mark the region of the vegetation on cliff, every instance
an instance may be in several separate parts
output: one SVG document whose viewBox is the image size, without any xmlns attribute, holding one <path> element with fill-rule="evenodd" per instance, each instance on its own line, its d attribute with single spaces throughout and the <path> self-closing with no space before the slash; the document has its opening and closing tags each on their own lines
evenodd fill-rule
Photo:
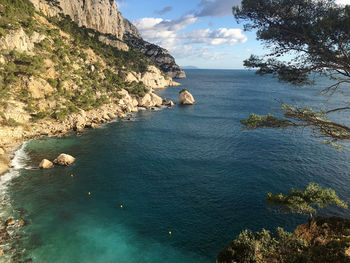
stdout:
<svg viewBox="0 0 350 263">
<path fill-rule="evenodd" d="M 257 30 L 257 37 L 272 51 L 264 57 L 252 56 L 243 63 L 247 68 L 258 68 L 257 73 L 261 75 L 270 74 L 277 76 L 279 80 L 297 85 L 313 85 L 315 76 L 323 76 L 332 80 L 333 84 L 320 92 L 331 95 L 338 91 L 344 92 L 350 81 L 350 42 L 349 38 L 350 22 L 350 6 L 341 6 L 336 4 L 334 0 L 317 1 L 301 0 L 297 1 L 285 0 L 243 0 L 241 7 L 234 7 L 233 11 L 237 21 L 246 21 L 245 30 Z M 321 109 L 314 110 L 310 107 L 304 107 L 282 104 L 281 111 L 285 118 L 278 118 L 271 115 L 250 115 L 249 120 L 243 120 L 242 123 L 247 129 L 266 128 L 309 127 L 314 130 L 315 135 L 325 137 L 330 141 L 325 141 L 336 147 L 335 141 L 350 139 L 350 126 L 330 120 L 329 115 L 350 109 L 346 104 L 334 109 L 327 110 Z M 282 58 L 293 58 L 284 62 Z"/>
<path fill-rule="evenodd" d="M 253 232 L 249 230 L 242 231 L 236 239 L 220 252 L 217 258 L 217 263 L 240 263 L 303 262 L 307 263 L 326 262 L 332 263 L 337 262 L 350 262 L 350 219 L 332 217 L 330 218 L 318 217 L 314 219 L 310 216 L 310 222 L 297 227 L 294 233 L 287 232 L 282 228 L 278 227 L 275 233 L 264 229 L 260 232 Z M 324 189 L 316 184 L 310 183 L 306 190 L 292 189 L 288 195 L 268 193 L 267 198 L 267 202 L 268 206 L 280 207 L 278 211 L 309 215 L 316 212 L 315 207 L 323 208 L 332 204 L 347 208 L 347 204 L 338 197 L 333 189 Z"/>
<path fill-rule="evenodd" d="M 68 16 L 46 17 L 43 13 L 36 11 L 30 0 L 0 0 L 0 40 L 6 41 L 7 36 L 14 47 L 10 49 L 0 48 L 0 121 L 2 125 L 19 125 L 20 123 L 6 117 L 6 110 L 10 104 L 18 102 L 23 103 L 25 111 L 30 114 L 32 122 L 45 118 L 62 120 L 71 114 L 80 110 L 89 110 L 111 102 L 111 100 L 120 96 L 119 91 L 125 89 L 135 96 L 142 96 L 149 91 L 143 83 L 136 81 L 128 82 L 123 79 L 119 72 L 130 72 L 136 74 L 145 72 L 151 63 L 144 55 L 135 50 L 123 51 L 99 41 L 99 37 L 103 34 L 96 31 L 77 26 Z M 16 46 L 16 41 L 20 38 L 25 40 L 26 47 L 20 43 Z M 33 48 L 29 47 L 34 44 Z"/>
</svg>

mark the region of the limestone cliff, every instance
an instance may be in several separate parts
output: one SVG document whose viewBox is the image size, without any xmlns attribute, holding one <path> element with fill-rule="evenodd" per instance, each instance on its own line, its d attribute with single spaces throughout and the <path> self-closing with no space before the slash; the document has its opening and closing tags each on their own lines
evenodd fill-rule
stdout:
<svg viewBox="0 0 350 263">
<path fill-rule="evenodd" d="M 173 105 L 154 94 L 152 89 L 179 85 L 166 75 L 143 54 L 130 48 L 116 36 L 122 31 L 114 30 L 115 35 L 105 34 L 110 31 L 109 25 L 97 22 L 106 13 L 118 14 L 114 1 L 107 9 L 91 4 L 95 1 L 84 1 L 85 7 L 77 5 L 77 1 L 60 6 L 57 1 L 31 0 L 14 1 L 10 0 L 1 0 L 0 5 L 0 175 L 9 167 L 7 154 L 14 146 L 28 139 L 43 135 L 62 135 L 73 130 L 80 131 L 86 128 L 97 128 L 100 124 L 115 118 L 125 118 L 130 113 L 138 111 L 138 107 L 150 108 L 165 105 Z M 82 20 L 80 24 L 89 23 L 102 31 L 80 27 L 67 16 L 58 15 L 66 8 L 74 10 L 78 14 L 89 14 L 83 10 L 89 10 L 90 14 Z M 132 31 L 137 30 L 129 23 L 125 30 Z M 101 17 L 93 17 L 94 11 L 90 10 L 97 10 Z"/>
<path fill-rule="evenodd" d="M 98 31 L 105 34 L 109 34 L 115 37 L 121 42 L 125 42 L 128 46 L 141 52 L 151 59 L 152 62 L 172 78 L 184 78 L 186 77 L 185 73 L 176 63 L 174 58 L 170 55 L 168 51 L 156 45 L 149 43 L 142 38 L 135 26 L 122 16 L 117 7 L 117 5 L 114 0 L 78 0 L 74 1 L 68 0 L 58 0 L 54 1 L 50 0 L 31 0 L 35 6 L 49 16 L 56 15 L 60 12 L 71 17 L 72 20 L 80 26 L 84 26 Z M 110 44 L 110 40 L 105 40 Z M 118 45 L 123 46 L 119 42 Z"/>
</svg>

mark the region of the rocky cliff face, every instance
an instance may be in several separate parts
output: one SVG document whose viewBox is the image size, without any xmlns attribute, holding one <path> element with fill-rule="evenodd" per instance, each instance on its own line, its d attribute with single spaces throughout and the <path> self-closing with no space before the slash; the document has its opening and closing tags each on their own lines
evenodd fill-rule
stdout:
<svg viewBox="0 0 350 263">
<path fill-rule="evenodd" d="M 123 118 L 142 107 L 147 109 L 164 106 L 174 106 L 172 102 L 164 100 L 153 93 L 153 89 L 177 85 L 147 58 L 139 52 L 130 49 L 128 45 L 116 36 L 120 37 L 127 31 L 140 38 L 136 29 L 129 21 L 122 19 L 114 2 L 106 1 L 74 1 L 70 2 L 50 0 L 22 0 L 5 2 L 11 12 L 5 12 L 4 3 L 0 1 L 0 175 L 9 168 L 7 155 L 15 145 L 31 138 L 44 135 L 62 135 L 73 130 L 80 131 L 86 128 L 94 128 L 114 118 Z M 112 17 L 102 20 L 110 14 L 119 15 L 114 25 L 121 25 L 121 28 L 112 28 L 108 23 Z M 64 10 L 68 11 L 76 22 L 67 17 L 55 17 Z M 94 27 L 104 33 L 78 26 L 83 25 Z M 108 2 L 109 6 L 102 5 Z M 39 9 L 43 12 L 34 12 Z"/>
<path fill-rule="evenodd" d="M 152 44 L 142 39 L 131 33 L 125 33 L 123 39 L 129 46 L 140 51 L 140 52 L 144 54 L 151 59 L 151 61 L 157 65 L 163 72 L 167 73 L 170 77 L 175 78 L 186 78 L 186 74 L 176 63 L 174 57 L 171 56 L 167 50 L 160 47 L 154 44 Z"/>
<path fill-rule="evenodd" d="M 153 63 L 172 78 L 186 78 L 185 74 L 176 63 L 174 58 L 170 55 L 168 51 L 158 46 L 143 40 L 136 27 L 126 19 L 120 13 L 114 0 L 77 0 L 73 1 L 69 0 L 58 0 L 54 1 L 44 0 L 31 0 L 37 9 L 41 9 L 46 15 L 51 16 L 56 15 L 60 12 L 70 16 L 72 20 L 80 26 L 84 26 L 98 31 L 105 34 L 111 34 L 120 40 L 125 42 L 128 46 L 138 50 L 150 58 Z M 124 50 L 127 48 L 120 43 L 117 44 Z M 107 44 L 111 42 L 106 39 Z"/>
</svg>

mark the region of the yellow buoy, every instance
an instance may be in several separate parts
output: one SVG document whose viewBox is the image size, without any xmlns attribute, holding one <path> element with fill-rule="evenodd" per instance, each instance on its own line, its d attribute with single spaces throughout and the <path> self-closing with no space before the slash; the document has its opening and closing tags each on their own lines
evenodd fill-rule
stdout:
<svg viewBox="0 0 350 263">
<path fill-rule="evenodd" d="M 91 192 L 88 192 L 88 195 L 91 195 Z"/>
<path fill-rule="evenodd" d="M 74 177 L 74 174 L 69 175 L 72 177 Z"/>
<path fill-rule="evenodd" d="M 169 231 L 169 235 L 173 234 L 171 233 L 173 232 Z"/>
<path fill-rule="evenodd" d="M 123 208 L 123 205 L 120 205 L 120 208 Z"/>
</svg>

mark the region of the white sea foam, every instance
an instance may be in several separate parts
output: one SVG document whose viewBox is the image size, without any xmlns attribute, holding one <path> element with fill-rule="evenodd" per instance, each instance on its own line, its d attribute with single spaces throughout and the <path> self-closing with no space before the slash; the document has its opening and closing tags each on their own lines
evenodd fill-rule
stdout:
<svg viewBox="0 0 350 263">
<path fill-rule="evenodd" d="M 0 176 L 0 217 L 3 221 L 11 217 L 13 213 L 13 209 L 11 205 L 11 201 L 7 191 L 8 186 L 10 181 L 14 178 L 20 176 L 20 171 L 27 168 L 26 164 L 29 159 L 29 157 L 26 152 L 25 149 L 28 143 L 29 142 L 25 142 L 15 153 L 14 157 L 11 162 L 12 169 L 10 167 L 9 171 L 2 176 Z M 12 257 L 14 251 L 11 250 L 11 241 L 1 244 L 0 248 L 4 250 L 10 251 L 0 258 L 0 263 L 4 263 L 13 262 Z M 11 236 L 15 236 L 18 229 L 14 229 L 12 232 L 8 231 Z M 0 222 L 1 224 L 4 222 Z"/>
<path fill-rule="evenodd" d="M 10 170 L 2 176 L 0 178 L 0 194 L 4 194 L 7 184 L 14 178 L 19 176 L 20 174 L 20 170 L 26 168 L 26 164 L 29 159 L 29 157 L 25 151 L 25 149 L 28 143 L 28 141 L 24 143 L 23 143 L 21 147 L 16 151 L 14 157 L 11 162 L 11 164 L 12 168 L 8 169 Z"/>
</svg>

